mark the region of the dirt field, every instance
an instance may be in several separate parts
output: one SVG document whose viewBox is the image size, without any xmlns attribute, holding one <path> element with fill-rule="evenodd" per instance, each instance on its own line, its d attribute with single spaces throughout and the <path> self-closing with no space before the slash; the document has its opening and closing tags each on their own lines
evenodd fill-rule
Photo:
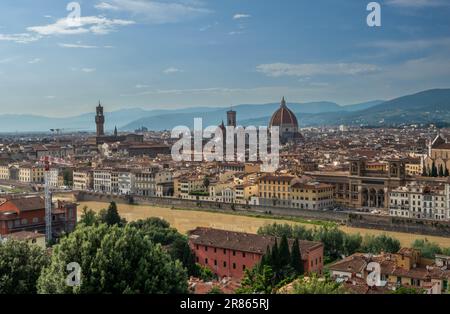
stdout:
<svg viewBox="0 0 450 314">
<path fill-rule="evenodd" d="M 129 221 L 151 217 L 158 217 L 166 220 L 175 228 L 183 233 L 196 228 L 197 226 L 204 227 L 213 227 L 213 228 L 254 233 L 263 225 L 270 224 L 274 222 L 279 223 L 298 224 L 303 225 L 308 228 L 313 228 L 314 225 L 276 219 L 251 217 L 236 215 L 231 215 L 198 211 L 184 210 L 173 210 L 168 208 L 145 206 L 135 206 L 119 204 L 118 208 L 121 216 L 125 218 Z M 353 234 L 358 232 L 362 235 L 367 234 L 380 234 L 385 233 L 398 239 L 403 246 L 410 246 L 415 239 L 421 239 L 428 238 L 429 241 L 435 242 L 444 247 L 450 247 L 450 238 L 430 236 L 413 235 L 405 233 L 382 231 L 341 226 L 340 229 L 347 233 Z M 85 206 L 96 211 L 107 207 L 108 203 L 94 202 L 80 202 L 79 211 L 80 214 L 82 209 Z"/>
</svg>

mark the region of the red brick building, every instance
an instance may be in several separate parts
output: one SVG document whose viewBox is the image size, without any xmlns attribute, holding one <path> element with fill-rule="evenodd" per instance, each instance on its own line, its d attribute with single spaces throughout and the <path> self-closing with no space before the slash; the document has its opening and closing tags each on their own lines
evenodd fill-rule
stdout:
<svg viewBox="0 0 450 314">
<path fill-rule="evenodd" d="M 3 199 L 5 200 L 0 205 L 0 235 L 4 235 L 22 231 L 27 231 L 45 233 L 45 203 L 43 198 L 38 196 L 19 196 L 21 197 Z M 76 225 L 77 213 L 77 205 L 73 203 L 61 202 L 59 201 L 53 204 L 52 215 L 52 228 L 53 234 L 56 238 L 63 232 L 72 232 Z"/>
<path fill-rule="evenodd" d="M 261 260 L 262 256 L 266 253 L 267 247 L 272 247 L 275 243 L 276 237 L 236 232 L 200 227 L 189 232 L 189 245 L 195 254 L 197 263 L 207 267 L 220 277 L 242 278 L 245 269 L 250 269 Z M 323 267 L 323 244 L 319 242 L 305 241 L 299 241 L 299 246 L 305 272 L 309 273 L 313 272 L 322 273 Z M 289 246 L 291 247 L 294 240 L 290 239 Z M 279 244 L 282 239 L 277 239 Z"/>
</svg>

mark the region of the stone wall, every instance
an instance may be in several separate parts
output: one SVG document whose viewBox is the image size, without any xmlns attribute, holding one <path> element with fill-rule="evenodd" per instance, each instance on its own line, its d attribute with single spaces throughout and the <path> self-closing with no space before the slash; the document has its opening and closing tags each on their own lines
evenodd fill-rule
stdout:
<svg viewBox="0 0 450 314">
<path fill-rule="evenodd" d="M 234 204 L 166 198 L 146 197 L 135 196 L 132 198 L 125 196 L 106 195 L 87 192 L 75 192 L 76 201 L 90 201 L 109 202 L 114 201 L 120 204 L 131 204 L 169 207 L 175 209 L 203 210 L 230 213 L 240 212 L 246 214 L 252 214 L 272 216 L 290 216 L 305 219 L 330 221 L 354 227 L 419 234 L 450 237 L 450 222 L 445 222 L 385 216 L 374 215 L 366 213 L 355 213 L 311 210 L 288 208 L 280 208 L 264 206 Z"/>
</svg>

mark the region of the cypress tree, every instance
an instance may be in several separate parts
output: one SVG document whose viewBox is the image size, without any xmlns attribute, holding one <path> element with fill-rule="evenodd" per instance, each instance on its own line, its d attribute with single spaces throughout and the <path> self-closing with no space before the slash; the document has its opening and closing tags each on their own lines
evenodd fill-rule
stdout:
<svg viewBox="0 0 450 314">
<path fill-rule="evenodd" d="M 279 264 L 281 268 L 290 264 L 291 256 L 290 256 L 288 240 L 286 235 L 283 235 L 280 243 L 279 250 Z"/>
<path fill-rule="evenodd" d="M 424 166 L 422 172 L 422 176 L 426 177 L 427 175 L 428 177 L 428 167 L 426 166 Z"/>
<path fill-rule="evenodd" d="M 439 166 L 439 177 L 443 177 L 444 175 L 444 170 L 442 164 Z"/>
<path fill-rule="evenodd" d="M 445 167 L 444 177 L 449 177 L 450 173 L 449 175 L 449 171 L 447 167 Z"/>
<path fill-rule="evenodd" d="M 280 268 L 279 257 L 279 253 L 277 240 L 275 237 L 275 242 L 272 248 L 271 253 L 271 263 L 270 263 L 274 272 L 278 272 L 279 268 Z"/>
<path fill-rule="evenodd" d="M 304 271 L 303 262 L 301 257 L 301 253 L 299 247 L 299 242 L 298 238 L 296 238 L 292 246 L 291 253 L 291 266 L 295 271 L 297 276 L 303 275 Z"/>
<path fill-rule="evenodd" d="M 268 265 L 268 266 L 272 265 L 271 260 L 271 252 L 270 247 L 268 244 L 266 251 L 266 252 L 262 257 L 260 264 L 263 268 L 264 265 Z"/>
<path fill-rule="evenodd" d="M 108 208 L 104 219 L 106 224 L 110 226 L 115 225 L 120 225 L 122 221 L 117 209 L 117 206 L 115 202 L 111 202 Z"/>
<path fill-rule="evenodd" d="M 434 161 L 433 160 L 431 175 L 433 177 L 437 177 L 438 175 L 438 171 Z"/>
</svg>

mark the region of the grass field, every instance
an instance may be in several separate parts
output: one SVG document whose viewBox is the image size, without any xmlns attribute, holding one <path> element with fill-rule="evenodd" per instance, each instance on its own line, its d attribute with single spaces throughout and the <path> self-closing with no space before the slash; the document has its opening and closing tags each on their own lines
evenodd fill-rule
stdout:
<svg viewBox="0 0 450 314">
<path fill-rule="evenodd" d="M 183 234 L 197 227 L 207 227 L 252 233 L 256 233 L 259 227 L 276 222 L 277 223 L 299 224 L 309 228 L 314 228 L 316 225 L 305 223 L 295 222 L 290 220 L 256 217 L 252 217 L 211 212 L 188 210 L 176 210 L 168 208 L 139 205 L 130 205 L 118 204 L 120 215 L 130 221 L 152 217 L 156 217 L 164 219 Z M 347 233 L 351 234 L 360 233 L 361 235 L 368 234 L 374 234 L 376 235 L 384 233 L 396 238 L 401 242 L 402 246 L 410 246 L 415 239 L 427 239 L 438 244 L 443 247 L 450 247 L 450 238 L 442 237 L 417 235 L 404 233 L 339 226 L 340 229 Z M 81 215 L 81 209 L 85 206 L 96 211 L 108 207 L 108 203 L 96 202 L 80 202 L 79 211 Z"/>
</svg>

